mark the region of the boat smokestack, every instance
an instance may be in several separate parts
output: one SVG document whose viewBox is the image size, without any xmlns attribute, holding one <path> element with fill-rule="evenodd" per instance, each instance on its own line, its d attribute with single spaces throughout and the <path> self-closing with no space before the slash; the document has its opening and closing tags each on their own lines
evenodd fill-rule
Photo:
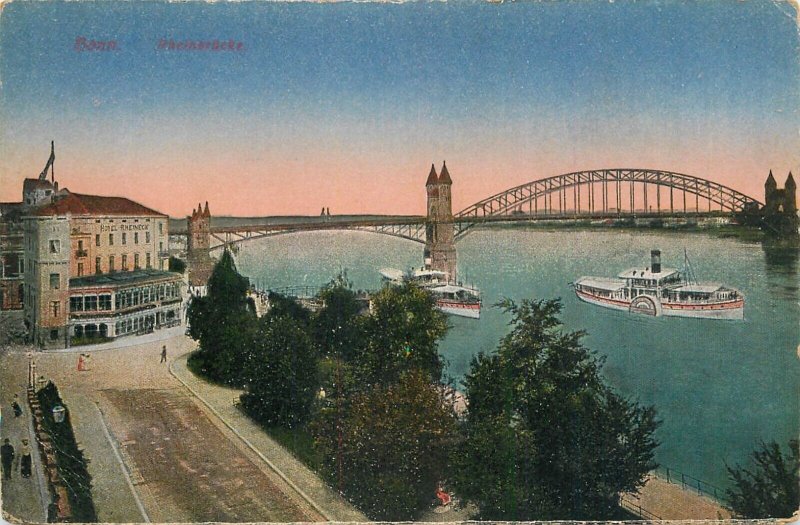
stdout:
<svg viewBox="0 0 800 525">
<path fill-rule="evenodd" d="M 656 274 L 661 273 L 661 254 L 660 250 L 651 250 L 651 269 L 652 273 Z"/>
</svg>

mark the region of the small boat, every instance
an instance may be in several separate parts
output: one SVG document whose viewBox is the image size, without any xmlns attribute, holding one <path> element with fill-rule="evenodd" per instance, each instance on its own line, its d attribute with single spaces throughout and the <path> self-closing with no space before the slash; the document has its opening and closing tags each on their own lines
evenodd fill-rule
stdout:
<svg viewBox="0 0 800 525">
<path fill-rule="evenodd" d="M 401 284 L 405 282 L 412 282 L 431 293 L 435 300 L 437 308 L 447 314 L 476 319 L 480 318 L 481 303 L 480 292 L 474 288 L 448 282 L 446 273 L 441 271 L 422 268 L 406 272 L 395 269 L 388 268 L 379 270 L 385 281 L 395 284 Z"/>
<path fill-rule="evenodd" d="M 671 268 L 661 268 L 660 250 L 651 250 L 651 266 L 643 268 L 633 268 L 620 273 L 616 278 L 584 276 L 572 283 L 577 297 L 584 302 L 608 308 L 653 316 L 668 316 L 719 319 L 743 319 L 745 297 L 738 290 L 717 283 L 697 282 L 687 254 L 683 271 Z"/>
</svg>

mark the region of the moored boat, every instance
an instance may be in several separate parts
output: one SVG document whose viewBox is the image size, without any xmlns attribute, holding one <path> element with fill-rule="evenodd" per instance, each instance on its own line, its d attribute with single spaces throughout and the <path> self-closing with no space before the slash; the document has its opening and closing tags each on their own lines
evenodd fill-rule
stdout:
<svg viewBox="0 0 800 525">
<path fill-rule="evenodd" d="M 669 316 L 720 319 L 743 319 L 745 297 L 736 289 L 716 283 L 697 282 L 686 254 L 684 271 L 672 268 L 661 268 L 660 250 L 652 250 L 651 255 L 651 266 L 643 268 L 632 268 L 621 273 L 615 278 L 586 276 L 576 280 L 573 284 L 577 297 L 584 302 L 608 308 L 654 316 Z"/>
<path fill-rule="evenodd" d="M 428 291 L 435 299 L 437 308 L 447 314 L 476 319 L 480 319 L 481 302 L 480 293 L 477 289 L 447 282 L 447 273 L 435 270 L 421 268 L 405 273 L 396 269 L 383 269 L 379 271 L 385 280 L 394 284 L 401 284 L 405 282 L 411 282 Z"/>
</svg>

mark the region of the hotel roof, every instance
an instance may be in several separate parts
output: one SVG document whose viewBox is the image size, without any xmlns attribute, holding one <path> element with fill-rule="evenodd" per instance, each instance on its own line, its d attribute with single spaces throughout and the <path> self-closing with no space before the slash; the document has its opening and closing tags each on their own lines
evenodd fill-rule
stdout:
<svg viewBox="0 0 800 525">
<path fill-rule="evenodd" d="M 167 279 L 180 279 L 182 274 L 172 272 L 150 269 L 141 269 L 132 271 L 101 274 L 72 278 L 69 281 L 70 290 L 74 291 L 78 288 L 102 286 L 113 287 L 121 287 Z"/>
<path fill-rule="evenodd" d="M 123 197 L 113 197 L 68 193 L 64 196 L 56 198 L 53 202 L 35 210 L 30 215 L 35 216 L 55 216 L 69 214 L 83 216 L 105 216 L 109 215 L 120 216 L 153 216 L 166 217 L 166 215 Z"/>
</svg>

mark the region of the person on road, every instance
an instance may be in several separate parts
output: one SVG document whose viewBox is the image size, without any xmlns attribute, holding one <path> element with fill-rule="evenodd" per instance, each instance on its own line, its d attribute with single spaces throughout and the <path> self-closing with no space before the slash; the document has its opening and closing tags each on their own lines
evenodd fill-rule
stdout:
<svg viewBox="0 0 800 525">
<path fill-rule="evenodd" d="M 5 438 L 4 443 L 0 449 L 0 462 L 2 463 L 2 467 L 3 475 L 4 479 L 11 479 L 12 466 L 14 457 L 14 449 L 10 442 L 9 438 Z"/>
<path fill-rule="evenodd" d="M 165 363 L 167 360 L 167 349 L 166 345 L 163 345 L 162 348 L 161 355 L 161 359 L 160 363 Z"/>
<path fill-rule="evenodd" d="M 18 395 L 16 394 L 15 393 L 14 398 L 12 404 L 12 409 L 15 416 L 15 417 L 19 417 L 22 413 L 22 409 L 19 403 Z"/>
<path fill-rule="evenodd" d="M 30 478 L 32 473 L 32 463 L 31 448 L 29 445 L 28 439 L 22 439 L 22 445 L 20 451 L 20 473 L 23 478 Z"/>
</svg>

